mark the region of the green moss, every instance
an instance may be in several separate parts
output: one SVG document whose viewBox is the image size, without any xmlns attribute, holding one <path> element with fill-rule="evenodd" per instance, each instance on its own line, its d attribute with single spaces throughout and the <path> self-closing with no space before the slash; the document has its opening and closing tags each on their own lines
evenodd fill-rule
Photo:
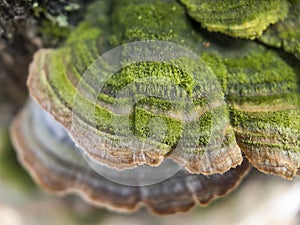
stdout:
<svg viewBox="0 0 300 225">
<path fill-rule="evenodd" d="M 51 57 L 53 68 L 48 68 L 51 73 L 48 79 L 57 94 L 57 98 L 61 99 L 70 108 L 72 108 L 82 116 L 89 124 L 93 124 L 101 131 L 126 137 L 130 134 L 127 121 L 128 115 L 121 115 L 115 114 L 104 108 L 97 105 L 91 101 L 85 99 L 76 89 L 67 78 L 65 68 L 61 56 L 58 51 Z M 153 141 L 161 140 L 162 143 L 166 144 L 170 147 L 175 145 L 182 135 L 183 130 L 189 132 L 185 134 L 185 139 L 189 141 L 185 145 L 191 145 L 190 140 L 192 140 L 194 144 L 201 145 L 209 144 L 212 126 L 213 126 L 208 118 L 211 117 L 210 113 L 199 118 L 200 119 L 184 125 L 184 129 L 181 122 L 159 113 L 156 115 L 142 108 L 143 104 L 137 104 L 134 108 L 135 110 L 128 116 L 133 120 L 129 122 L 135 125 L 130 125 L 135 135 L 142 140 L 149 137 L 153 138 L 153 134 L 149 129 L 148 124 L 151 119 L 155 117 L 165 121 L 167 133 L 163 133 L 164 136 L 156 136 Z M 152 87 L 148 84 L 139 86 L 140 87 L 151 87 L 145 92 L 153 91 L 157 94 L 159 93 L 159 89 L 163 91 L 159 96 L 165 96 L 166 92 L 164 92 L 168 84 L 156 85 Z M 149 98 L 147 107 L 152 104 L 154 105 L 158 103 L 162 106 L 165 104 L 170 104 L 169 100 L 165 103 L 162 99 L 149 103 Z M 185 104 L 181 103 L 182 105 L 178 104 L 176 109 L 181 113 L 185 113 L 187 109 Z M 174 70 L 171 70 L 172 73 L 166 73 L 158 72 L 153 74 L 159 74 L 163 77 L 171 76 L 174 80 Z M 170 68 L 165 66 L 162 62 L 160 66 L 156 64 L 155 70 L 162 69 L 168 70 Z M 157 127 L 153 127 L 154 130 L 161 129 L 161 124 L 156 124 Z M 146 73 L 137 75 L 141 77 L 151 75 Z M 125 70 L 124 74 L 130 75 L 134 77 L 133 73 L 129 73 Z M 163 107 L 159 107 L 163 113 L 166 111 Z M 173 94 L 168 98 L 173 99 Z M 137 71 L 148 71 L 146 70 L 134 70 Z M 125 104 L 122 108 L 127 107 Z M 151 96 L 151 93 L 147 93 Z"/>
<path fill-rule="evenodd" d="M 285 0 L 267 0 L 263 1 L 255 0 L 244 0 L 240 1 L 234 0 L 225 1 L 219 0 L 215 1 L 203 0 L 180 0 L 187 7 L 189 15 L 199 22 L 200 22 L 202 26 L 210 31 L 215 31 L 224 33 L 236 37 L 248 38 L 252 39 L 261 35 L 263 30 L 267 28 L 269 25 L 285 18 L 288 12 L 288 2 Z"/>
<path fill-rule="evenodd" d="M 300 129 L 299 110 L 284 110 L 272 112 L 245 112 L 231 108 L 230 113 L 231 123 L 240 130 L 242 129 L 243 131 L 239 141 L 245 143 L 250 146 L 254 146 L 262 148 L 266 146 L 280 150 L 290 150 L 298 152 L 299 150 L 300 139 L 299 135 Z M 251 141 L 256 140 L 258 141 Z"/>
<path fill-rule="evenodd" d="M 295 0 L 290 2 L 290 7 L 288 17 L 284 20 L 267 29 L 259 39 L 259 40 L 268 45 L 279 48 L 280 47 L 284 49 L 287 52 L 291 53 L 299 59 L 300 59 L 300 28 L 299 30 L 300 24 L 300 0 Z"/>
<path fill-rule="evenodd" d="M 194 80 L 192 76 L 184 71 L 183 72 L 183 68 L 176 66 L 176 62 L 141 62 L 143 63 L 132 64 L 123 68 L 120 72 L 110 77 L 106 82 L 105 86 L 103 87 L 104 91 L 109 90 L 109 95 L 115 95 L 122 90 L 128 85 L 136 81 L 141 84 L 136 84 L 136 90 L 141 92 L 143 91 L 143 87 L 149 89 L 144 92 L 150 94 L 152 91 L 151 89 L 156 87 L 161 86 L 160 90 L 163 90 L 163 93 L 159 93 L 162 91 L 157 90 L 153 90 L 153 92 L 169 98 L 179 97 L 183 98 L 186 97 L 185 94 L 192 94 L 190 93 L 194 88 Z M 154 77 L 152 76 L 158 77 L 159 81 L 152 80 L 147 78 Z M 168 85 L 171 81 L 174 85 Z M 172 86 L 169 90 L 168 86 Z M 153 86 L 150 84 L 154 82 Z"/>
<path fill-rule="evenodd" d="M 70 35 L 71 30 L 69 27 L 65 27 L 65 26 L 62 27 L 58 26 L 60 25 L 54 24 L 50 21 L 47 20 L 43 22 L 39 29 L 40 32 L 45 43 L 47 43 L 48 46 L 56 46 L 68 37 L 69 33 Z"/>
<path fill-rule="evenodd" d="M 32 3 L 28 3 L 26 4 L 31 5 L 31 9 L 36 20 L 37 18 L 38 29 L 43 41 L 43 45 L 49 47 L 56 47 L 62 44 L 74 28 L 74 27 L 82 17 L 85 10 L 85 6 L 82 0 L 72 0 L 68 1 L 64 0 L 55 0 L 49 4 L 48 1 L 32 1 Z"/>
<path fill-rule="evenodd" d="M 236 58 L 226 57 L 221 57 L 221 53 L 209 54 L 203 54 L 203 60 L 208 63 L 218 78 L 225 94 L 226 101 L 229 103 L 238 103 L 236 104 L 252 103 L 257 105 L 262 104 L 268 104 L 276 99 L 286 103 L 296 104 L 298 95 L 297 76 L 293 68 L 273 51 L 262 49 L 264 48 L 257 47 L 252 49 L 252 51 L 243 57 Z"/>
<path fill-rule="evenodd" d="M 184 44 L 185 38 L 182 38 L 182 34 L 189 38 L 193 36 L 192 26 L 188 23 L 188 19 L 185 15 L 185 11 L 182 6 L 175 1 L 160 1 L 156 0 L 152 1 L 143 0 L 141 1 L 115 1 L 115 8 L 112 20 L 114 37 L 112 40 L 112 45 L 118 45 L 137 40 L 158 40 L 171 41 Z"/>
<path fill-rule="evenodd" d="M 295 131 L 295 136 L 299 132 L 300 128 L 300 121 L 295 118 L 299 118 L 299 112 L 296 110 L 284 110 L 273 112 L 245 112 L 235 109 L 231 108 L 230 112 L 232 120 L 232 124 L 237 127 L 241 127 L 246 128 L 252 131 L 262 131 L 267 132 L 274 127 L 274 131 L 278 129 L 278 127 L 284 128 L 288 128 Z"/>
</svg>

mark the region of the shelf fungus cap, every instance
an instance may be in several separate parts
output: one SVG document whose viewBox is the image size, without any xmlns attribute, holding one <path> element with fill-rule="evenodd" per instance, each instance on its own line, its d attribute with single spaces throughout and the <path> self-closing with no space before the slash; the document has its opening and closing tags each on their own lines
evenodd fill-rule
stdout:
<svg viewBox="0 0 300 225">
<path fill-rule="evenodd" d="M 224 1 L 220 0 L 216 1 L 202 0 L 180 0 L 187 8 L 189 15 L 197 21 L 201 23 L 202 27 L 206 28 L 210 31 L 219 32 L 235 37 L 253 39 L 260 36 L 265 29 L 270 25 L 282 20 L 287 16 L 289 8 L 289 2 L 286 0 L 268 0 L 266 1 L 250 0 L 235 1 L 237 0 Z"/>
<path fill-rule="evenodd" d="M 30 100 L 22 111 L 15 119 L 11 127 L 12 138 L 17 150 L 19 158 L 24 167 L 28 170 L 36 182 L 48 190 L 59 194 L 76 193 L 80 195 L 87 201 L 96 206 L 100 206 L 117 211 L 126 212 L 134 211 L 142 206 L 146 206 L 150 211 L 160 214 L 168 214 L 178 212 L 186 211 L 195 205 L 206 205 L 212 200 L 229 192 L 237 186 L 245 175 L 247 175 L 251 167 L 245 159 L 242 164 L 222 174 L 216 174 L 208 176 L 196 174 L 191 174 L 183 168 L 170 178 L 163 181 L 149 185 L 125 185 L 106 178 L 95 172 L 82 157 L 81 154 L 69 137 L 65 129 L 37 104 Z M 143 182 L 143 168 L 139 167 L 131 170 L 131 173 L 140 174 L 129 178 L 134 182 L 139 181 Z M 157 173 L 165 173 L 159 166 L 155 169 Z M 103 170 L 110 170 L 117 174 L 120 172 L 113 169 L 106 168 Z"/>
<path fill-rule="evenodd" d="M 241 163 L 242 155 L 234 137 L 234 131 L 230 124 L 228 112 L 223 93 L 218 81 L 210 69 L 199 57 L 185 48 L 171 42 L 159 41 L 141 41 L 125 44 L 105 53 L 92 63 L 84 73 L 80 74 L 75 69 L 69 67 L 76 65 L 76 58 L 69 55 L 68 48 L 57 50 L 40 50 L 35 56 L 31 66 L 28 81 L 30 95 L 47 111 L 68 130 L 71 137 L 82 150 L 86 156 L 96 163 L 106 165 L 120 170 L 144 165 L 157 166 L 166 158 L 172 158 L 184 166 L 192 173 L 200 173 L 205 174 L 222 173 Z"/>
</svg>

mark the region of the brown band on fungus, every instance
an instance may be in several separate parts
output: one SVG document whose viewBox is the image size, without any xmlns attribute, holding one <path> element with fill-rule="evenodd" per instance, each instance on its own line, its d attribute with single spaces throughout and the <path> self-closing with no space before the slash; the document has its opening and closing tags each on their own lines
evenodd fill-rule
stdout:
<svg viewBox="0 0 300 225">
<path fill-rule="evenodd" d="M 244 160 L 242 164 L 230 170 L 223 174 L 216 174 L 209 176 L 194 174 L 189 173 L 184 169 L 165 181 L 147 186 L 127 186 L 113 182 L 104 178 L 92 170 L 80 157 L 66 160 L 63 152 L 61 157 L 49 148 L 62 144 L 52 142 L 52 146 L 41 142 L 41 140 L 33 130 L 34 115 L 32 111 L 32 103 L 29 103 L 15 119 L 12 125 L 11 130 L 12 140 L 18 152 L 19 158 L 21 162 L 28 170 L 36 182 L 52 192 L 64 194 L 69 193 L 78 193 L 89 202 L 98 206 L 103 206 L 109 209 L 128 212 L 133 211 L 139 208 L 143 205 L 147 206 L 149 210 L 159 214 L 168 214 L 185 211 L 197 204 L 201 205 L 205 205 L 217 197 L 225 195 L 236 187 L 247 173 L 251 167 L 247 160 Z M 76 155 L 75 149 L 68 149 L 71 151 Z"/>
<path fill-rule="evenodd" d="M 298 153 L 293 151 L 283 151 L 279 148 L 274 147 L 270 146 L 262 146 L 262 144 L 267 144 L 267 140 L 258 139 L 254 137 L 251 140 L 256 141 L 261 144 L 257 146 L 246 144 L 248 143 L 244 141 L 249 138 L 243 136 L 241 132 L 237 130 L 237 141 L 243 152 L 251 164 L 260 171 L 269 174 L 278 175 L 286 179 L 292 180 L 299 170 L 300 166 L 300 158 Z"/>
</svg>

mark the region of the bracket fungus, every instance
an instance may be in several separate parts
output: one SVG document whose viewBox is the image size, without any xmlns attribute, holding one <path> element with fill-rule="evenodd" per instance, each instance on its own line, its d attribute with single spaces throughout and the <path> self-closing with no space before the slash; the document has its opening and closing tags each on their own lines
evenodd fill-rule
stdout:
<svg viewBox="0 0 300 225">
<path fill-rule="evenodd" d="M 252 165 L 262 172 L 292 179 L 298 171 L 300 160 L 299 138 L 300 122 L 298 76 L 299 66 L 291 64 L 277 52 L 253 41 L 234 39 L 223 36 L 221 42 L 218 36 L 202 33 L 194 28 L 182 5 L 175 0 L 161 1 L 155 0 L 109 1 L 99 0 L 91 5 L 83 22 L 76 28 L 62 47 L 58 49 L 42 49 L 37 52 L 30 67 L 28 82 L 31 99 L 14 121 L 11 130 L 12 138 L 21 162 L 29 171 L 38 183 L 50 190 L 61 193 L 70 192 L 79 192 L 89 201 L 95 204 L 119 210 L 134 210 L 140 205 L 146 205 L 155 212 L 163 214 L 185 211 L 195 204 L 205 204 L 218 196 L 224 195 L 236 186 L 247 173 Z"/>
</svg>

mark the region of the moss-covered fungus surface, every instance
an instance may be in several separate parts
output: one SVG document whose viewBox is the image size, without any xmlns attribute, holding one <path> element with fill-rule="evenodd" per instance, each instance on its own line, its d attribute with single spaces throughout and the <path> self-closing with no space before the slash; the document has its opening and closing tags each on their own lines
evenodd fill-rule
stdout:
<svg viewBox="0 0 300 225">
<path fill-rule="evenodd" d="M 300 61 L 293 56 L 299 57 L 299 24 L 298 11 L 299 1 L 278 0 L 274 1 L 240 1 L 168 0 L 162 1 L 156 0 L 108 1 L 100 0 L 94 2 L 87 11 L 86 17 L 70 35 L 62 47 L 57 49 L 43 49 L 37 52 L 30 69 L 28 84 L 31 96 L 60 123 L 66 128 L 78 146 L 82 148 L 86 155 L 96 162 L 120 169 L 136 167 L 142 165 L 158 166 L 167 156 L 184 165 L 186 169 L 192 173 L 209 175 L 226 172 L 240 164 L 246 158 L 259 170 L 265 173 L 278 175 L 291 180 L 296 174 L 300 165 L 299 133 L 300 129 L 299 92 Z M 186 56 L 164 60 L 156 59 L 126 63 L 129 48 L 123 47 L 120 56 L 121 68 L 110 76 L 106 76 L 112 68 L 98 59 L 101 55 L 121 45 L 137 42 L 138 41 L 157 41 L 176 44 L 197 56 L 196 60 Z M 133 151 L 131 140 L 133 136 L 139 143 L 138 150 Z M 259 41 L 250 40 L 260 36 Z"/>
</svg>

